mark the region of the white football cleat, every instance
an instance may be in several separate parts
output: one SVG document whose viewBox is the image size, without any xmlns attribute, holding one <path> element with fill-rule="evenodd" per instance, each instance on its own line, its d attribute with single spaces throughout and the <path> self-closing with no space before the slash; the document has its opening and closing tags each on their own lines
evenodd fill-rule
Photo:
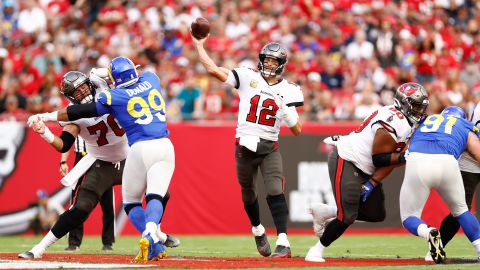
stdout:
<svg viewBox="0 0 480 270">
<path fill-rule="evenodd" d="M 321 245 L 320 241 L 318 241 L 316 245 L 310 248 L 305 258 L 305 261 L 314 262 L 325 262 L 325 260 L 323 257 L 323 252 L 325 248 Z"/>
<path fill-rule="evenodd" d="M 312 215 L 313 219 L 313 228 L 315 233 L 318 237 L 322 236 L 324 231 L 327 224 L 336 217 L 336 215 L 332 215 L 332 206 L 330 206 L 326 204 L 320 203 L 315 203 L 317 204 L 312 204 L 309 209 L 309 211 Z"/>
</svg>

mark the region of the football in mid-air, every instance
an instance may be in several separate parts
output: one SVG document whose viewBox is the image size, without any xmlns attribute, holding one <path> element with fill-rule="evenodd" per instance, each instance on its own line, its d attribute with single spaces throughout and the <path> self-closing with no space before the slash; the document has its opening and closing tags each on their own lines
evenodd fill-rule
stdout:
<svg viewBox="0 0 480 270">
<path fill-rule="evenodd" d="M 202 39 L 206 37 L 209 34 L 210 30 L 210 24 L 208 20 L 202 17 L 198 17 L 192 22 L 191 27 L 192 35 L 197 39 Z"/>
</svg>

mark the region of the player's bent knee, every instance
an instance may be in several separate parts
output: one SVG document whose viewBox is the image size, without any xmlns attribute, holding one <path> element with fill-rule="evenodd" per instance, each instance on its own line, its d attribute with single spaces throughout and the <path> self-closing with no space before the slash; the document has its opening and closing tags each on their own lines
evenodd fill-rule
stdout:
<svg viewBox="0 0 480 270">
<path fill-rule="evenodd" d="M 468 211 L 468 209 L 466 205 L 462 205 L 458 207 L 456 207 L 451 209 L 451 214 L 454 216 L 452 217 L 457 217 L 464 213 Z"/>
<path fill-rule="evenodd" d="M 78 209 L 83 211 L 89 213 L 95 208 L 99 201 L 99 197 L 98 196 L 95 192 L 90 190 L 82 189 L 79 193 L 77 200 L 75 203 L 75 207 Z"/>
</svg>

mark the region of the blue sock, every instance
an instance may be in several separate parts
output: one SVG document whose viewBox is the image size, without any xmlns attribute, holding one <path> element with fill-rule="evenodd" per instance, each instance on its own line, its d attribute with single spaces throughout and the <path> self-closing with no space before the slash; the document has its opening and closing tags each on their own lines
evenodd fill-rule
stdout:
<svg viewBox="0 0 480 270">
<path fill-rule="evenodd" d="M 480 239 L 480 226 L 478 221 L 474 215 L 471 212 L 467 211 L 462 214 L 456 217 L 457 220 L 460 224 L 464 232 L 470 241 L 470 242 L 474 242 L 475 240 Z"/>
<path fill-rule="evenodd" d="M 146 212 L 145 213 L 145 221 L 146 223 L 150 222 L 154 222 L 155 224 L 159 224 L 160 221 L 163 214 L 163 205 L 161 199 L 162 199 L 160 195 L 154 194 L 147 194 L 146 198 L 147 202 Z"/>
<path fill-rule="evenodd" d="M 417 217 L 413 216 L 410 216 L 402 222 L 403 226 L 411 233 L 417 236 L 418 236 L 418 232 L 417 231 L 418 227 L 422 224 L 426 224 L 422 220 Z"/>
<path fill-rule="evenodd" d="M 134 226 L 140 233 L 141 235 L 145 230 L 145 223 L 146 225 L 145 218 L 145 211 L 142 206 L 141 204 L 134 203 L 136 204 L 132 207 L 133 204 L 124 204 L 124 209 L 130 208 L 128 211 L 126 210 L 128 216 L 130 220 Z"/>
</svg>

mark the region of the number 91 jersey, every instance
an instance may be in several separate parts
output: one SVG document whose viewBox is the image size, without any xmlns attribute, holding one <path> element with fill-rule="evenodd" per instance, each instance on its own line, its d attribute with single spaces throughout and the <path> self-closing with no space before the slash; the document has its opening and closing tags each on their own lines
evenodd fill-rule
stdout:
<svg viewBox="0 0 480 270">
<path fill-rule="evenodd" d="M 457 160 L 464 151 L 465 151 L 469 134 L 471 132 L 478 134 L 478 129 L 470 122 L 462 118 L 458 118 L 450 115 L 434 114 L 429 116 L 419 124 L 414 133 L 408 149 L 409 152 L 416 152 L 428 154 L 444 154 L 453 155 Z"/>
<path fill-rule="evenodd" d="M 139 141 L 151 140 L 168 137 L 169 133 L 166 123 L 165 107 L 165 103 L 160 91 L 160 80 L 156 74 L 147 71 L 140 75 L 136 84 L 122 88 L 117 88 L 110 90 L 105 90 L 100 93 L 96 103 L 97 113 L 100 115 L 108 113 L 112 114 L 119 122 L 127 134 L 128 143 L 130 146 Z"/>
<path fill-rule="evenodd" d="M 372 175 L 375 170 L 372 159 L 372 151 L 373 143 L 376 132 L 379 128 L 384 128 L 393 137 L 397 144 L 397 151 L 402 150 L 405 146 L 407 141 L 412 134 L 412 128 L 404 115 L 392 105 L 385 106 L 374 112 L 368 117 L 363 122 L 355 131 L 346 136 L 341 136 L 337 143 L 337 148 L 339 156 L 343 159 L 352 162 L 358 168 L 368 175 Z"/>
<path fill-rule="evenodd" d="M 303 94 L 298 85 L 289 82 L 283 79 L 275 84 L 269 85 L 258 71 L 248 68 L 233 68 L 228 77 L 226 83 L 238 89 L 240 100 L 236 133 L 237 138 L 244 136 L 255 136 L 272 141 L 277 141 L 282 117 L 282 112 L 275 101 L 278 93 L 282 98 L 284 103 L 289 107 L 295 107 L 302 106 L 304 101 Z"/>
</svg>

